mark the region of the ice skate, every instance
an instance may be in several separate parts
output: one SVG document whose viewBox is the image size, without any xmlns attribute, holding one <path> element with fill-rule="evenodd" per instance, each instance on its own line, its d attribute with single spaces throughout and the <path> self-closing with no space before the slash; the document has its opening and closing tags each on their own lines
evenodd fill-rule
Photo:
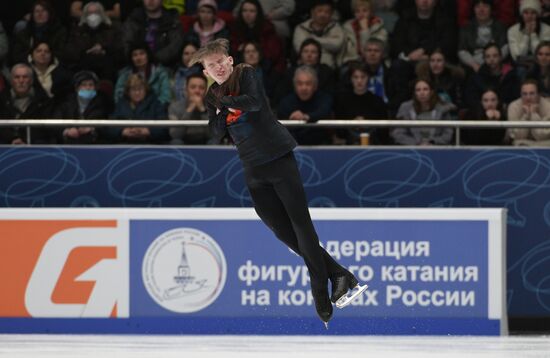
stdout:
<svg viewBox="0 0 550 358">
<path fill-rule="evenodd" d="M 312 293 L 315 303 L 316 310 L 318 315 L 325 325 L 325 328 L 328 329 L 328 323 L 332 316 L 333 312 L 333 308 L 328 296 L 328 291 L 318 291 L 316 292 L 312 290 Z"/>
<path fill-rule="evenodd" d="M 336 308 L 343 308 L 350 304 L 353 300 L 361 294 L 368 288 L 368 284 L 360 285 L 357 280 L 353 275 L 350 274 L 346 275 L 338 276 L 331 278 L 332 290 L 331 301 L 336 304 Z"/>
</svg>

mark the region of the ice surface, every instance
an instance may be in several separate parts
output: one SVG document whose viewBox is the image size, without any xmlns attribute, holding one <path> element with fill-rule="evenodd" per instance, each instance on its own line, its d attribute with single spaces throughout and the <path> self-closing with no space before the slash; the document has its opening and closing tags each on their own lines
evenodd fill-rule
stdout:
<svg viewBox="0 0 550 358">
<path fill-rule="evenodd" d="M 550 337 L 540 336 L 518 337 L 428 337 L 348 336 L 344 337 L 332 336 L 159 336 L 150 335 L 138 336 L 123 335 L 119 336 L 73 335 L 0 335 L 0 357 L 19 358 L 78 358 L 82 357 L 109 358 L 139 358 L 143 357 L 182 358 L 196 357 L 205 358 L 247 357 L 268 358 L 272 357 L 283 358 L 303 357 L 320 358 L 327 357 L 336 358 L 360 357 L 364 358 L 455 357 L 467 358 L 474 357 L 517 358 L 525 357 L 550 358 Z"/>
</svg>

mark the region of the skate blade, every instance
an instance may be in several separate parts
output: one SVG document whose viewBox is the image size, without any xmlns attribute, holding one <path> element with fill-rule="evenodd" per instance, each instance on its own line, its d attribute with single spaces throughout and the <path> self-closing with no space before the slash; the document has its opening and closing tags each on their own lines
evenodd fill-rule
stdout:
<svg viewBox="0 0 550 358">
<path fill-rule="evenodd" d="M 336 303 L 335 302 L 336 307 L 341 309 L 351 304 L 354 299 L 364 292 L 365 292 L 368 287 L 367 283 L 362 286 L 358 284 L 353 290 L 351 294 L 349 295 L 345 295 L 338 299 Z"/>
<path fill-rule="evenodd" d="M 323 322 L 325 326 L 325 327 L 328 331 L 329 327 L 328 322 Z"/>
</svg>

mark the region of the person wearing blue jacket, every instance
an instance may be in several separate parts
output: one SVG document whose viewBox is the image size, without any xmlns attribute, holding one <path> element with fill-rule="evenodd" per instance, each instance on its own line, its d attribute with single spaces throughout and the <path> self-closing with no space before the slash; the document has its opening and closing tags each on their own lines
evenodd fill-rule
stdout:
<svg viewBox="0 0 550 358">
<path fill-rule="evenodd" d="M 233 59 L 229 54 L 229 42 L 225 39 L 218 39 L 207 43 L 196 52 L 192 62 L 201 62 L 205 69 L 203 73 L 216 81 L 210 87 L 206 95 L 206 106 L 213 140 L 218 143 L 228 134 L 236 147 L 243 166 L 245 179 L 257 214 L 282 242 L 303 258 L 310 274 L 312 294 L 314 299 L 317 313 L 327 327 L 333 312 L 331 300 L 341 308 L 366 289 L 366 285 L 361 286 L 350 272 L 340 265 L 321 247 L 310 216 L 305 192 L 293 151 L 296 146 L 296 142 L 284 126 L 278 122 L 270 108 L 268 100 L 256 75 L 256 71 L 250 65 L 240 64 L 233 68 Z M 332 285 L 332 295 L 329 301 L 328 286 L 329 279 Z M 348 296 L 349 289 L 356 289 Z"/>
<path fill-rule="evenodd" d="M 126 83 L 131 74 L 139 74 L 146 80 L 150 88 L 155 94 L 160 102 L 167 106 L 170 102 L 172 98 L 169 70 L 164 66 L 156 64 L 149 48 L 145 42 L 133 44 L 130 50 L 130 56 L 129 61 L 131 65 L 123 68 L 119 72 L 115 88 L 114 99 L 117 103 L 123 96 Z"/>
<path fill-rule="evenodd" d="M 149 90 L 148 85 L 140 75 L 132 74 L 128 79 L 125 86 L 124 96 L 116 105 L 115 110 L 111 117 L 113 119 L 144 120 L 167 119 L 167 115 L 166 106 L 161 103 L 153 92 Z M 129 126 L 124 128 L 114 127 L 109 128 L 108 132 L 108 136 L 110 140 L 116 143 L 161 143 L 167 141 L 168 137 L 168 132 L 167 128 L 157 127 L 141 127 Z"/>
</svg>

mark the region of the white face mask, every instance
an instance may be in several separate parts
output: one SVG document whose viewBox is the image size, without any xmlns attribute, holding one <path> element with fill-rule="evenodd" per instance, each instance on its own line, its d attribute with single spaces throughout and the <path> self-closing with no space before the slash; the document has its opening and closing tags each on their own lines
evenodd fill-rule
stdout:
<svg viewBox="0 0 550 358">
<path fill-rule="evenodd" d="M 86 17 L 86 22 L 88 26 L 92 28 L 96 28 L 101 24 L 102 20 L 101 16 L 97 14 L 91 14 Z"/>
</svg>

